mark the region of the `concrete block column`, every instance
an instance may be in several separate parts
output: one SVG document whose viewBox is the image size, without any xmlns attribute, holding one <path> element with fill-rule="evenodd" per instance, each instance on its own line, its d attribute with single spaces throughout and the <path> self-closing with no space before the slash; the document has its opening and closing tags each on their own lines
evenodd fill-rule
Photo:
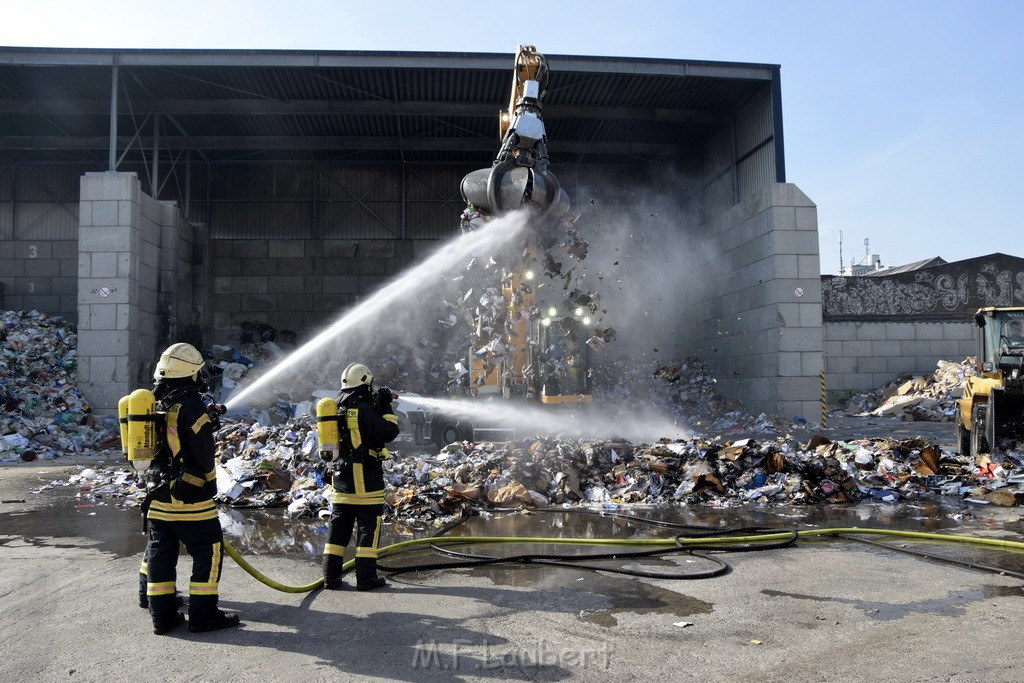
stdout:
<svg viewBox="0 0 1024 683">
<path fill-rule="evenodd" d="M 113 413 L 120 397 L 137 388 L 151 386 L 153 364 L 176 327 L 178 221 L 176 207 L 167 207 L 145 194 L 135 173 L 87 173 L 80 180 L 80 215 L 78 275 L 78 386 L 97 412 Z"/>
<path fill-rule="evenodd" d="M 793 184 L 771 184 L 716 217 L 703 232 L 713 234 L 721 252 L 714 284 L 696 308 L 707 322 L 695 335 L 694 344 L 700 356 L 710 360 L 724 395 L 741 400 L 748 412 L 774 414 L 786 417 L 801 416 L 811 422 L 819 422 L 821 413 L 820 373 L 823 367 L 823 339 L 816 206 Z"/>
</svg>

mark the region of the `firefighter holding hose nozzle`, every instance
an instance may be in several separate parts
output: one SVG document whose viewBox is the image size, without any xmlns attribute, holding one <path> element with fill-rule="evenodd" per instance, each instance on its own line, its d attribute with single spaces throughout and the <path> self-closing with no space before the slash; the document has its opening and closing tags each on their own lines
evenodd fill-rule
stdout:
<svg viewBox="0 0 1024 683">
<path fill-rule="evenodd" d="M 324 589 L 337 590 L 345 587 L 341 577 L 345 552 L 355 527 L 357 533 L 355 559 L 356 589 L 361 591 L 377 589 L 387 585 L 386 579 L 377 575 L 377 553 L 382 521 L 384 498 L 384 479 L 382 462 L 391 456 L 384 444 L 392 442 L 399 434 L 398 420 L 392 409 L 392 401 L 399 397 L 386 387 L 373 391 L 373 373 L 362 363 L 352 363 L 342 372 L 340 392 L 337 399 L 323 398 L 316 404 L 321 458 L 333 466 L 332 512 L 323 557 Z"/>
</svg>

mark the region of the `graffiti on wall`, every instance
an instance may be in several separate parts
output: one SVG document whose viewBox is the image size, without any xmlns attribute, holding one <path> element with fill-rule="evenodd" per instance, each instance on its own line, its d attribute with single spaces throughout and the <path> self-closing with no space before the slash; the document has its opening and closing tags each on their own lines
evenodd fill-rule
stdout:
<svg viewBox="0 0 1024 683">
<path fill-rule="evenodd" d="M 828 321 L 905 319 L 909 317 L 923 319 L 963 320 L 973 315 L 977 309 L 988 306 L 1024 306 L 1024 259 L 999 255 L 994 255 L 888 276 L 864 276 L 856 277 L 822 276 L 823 318 Z"/>
</svg>

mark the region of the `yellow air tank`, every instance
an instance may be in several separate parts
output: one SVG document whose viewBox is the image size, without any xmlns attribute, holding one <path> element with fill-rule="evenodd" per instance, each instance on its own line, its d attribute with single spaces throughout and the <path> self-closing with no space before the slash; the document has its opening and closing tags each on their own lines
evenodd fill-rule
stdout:
<svg viewBox="0 0 1024 683">
<path fill-rule="evenodd" d="M 326 397 L 319 400 L 316 407 L 319 448 L 320 457 L 326 462 L 333 462 L 339 455 L 338 407 L 335 400 Z"/>
<path fill-rule="evenodd" d="M 129 440 L 128 433 L 128 416 L 129 396 L 127 395 L 121 398 L 118 403 L 118 412 L 120 432 L 120 438 L 123 454 L 127 457 Z"/>
<path fill-rule="evenodd" d="M 155 406 L 156 402 L 153 393 L 146 389 L 137 389 L 128 396 L 127 429 L 128 441 L 127 454 L 128 458 L 133 464 L 136 470 L 143 471 L 147 469 L 156 455 L 157 443 Z"/>
</svg>

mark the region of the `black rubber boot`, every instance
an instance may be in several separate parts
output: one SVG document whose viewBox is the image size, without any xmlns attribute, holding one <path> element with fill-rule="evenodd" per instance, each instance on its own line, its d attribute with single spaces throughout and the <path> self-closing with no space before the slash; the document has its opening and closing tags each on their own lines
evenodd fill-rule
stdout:
<svg viewBox="0 0 1024 683">
<path fill-rule="evenodd" d="M 372 590 L 384 587 L 388 585 L 388 582 L 382 577 L 376 576 L 364 581 L 359 581 L 356 586 L 357 590 L 364 591 Z"/>
<path fill-rule="evenodd" d="M 139 607 L 141 608 L 148 609 L 149 603 L 147 591 L 148 585 L 147 586 L 148 578 L 146 574 L 140 572 L 139 577 L 139 590 L 138 594 L 139 598 Z"/>
<path fill-rule="evenodd" d="M 240 617 L 236 614 L 228 615 L 218 610 L 211 615 L 200 620 L 190 619 L 188 629 L 191 632 L 205 632 L 219 630 L 236 626 L 240 624 Z"/>
<path fill-rule="evenodd" d="M 322 564 L 324 579 L 324 589 L 331 590 L 342 590 L 346 587 L 342 579 L 342 568 L 345 560 L 340 556 L 325 554 L 322 560 Z"/>
<path fill-rule="evenodd" d="M 144 609 L 148 609 L 149 605 L 148 595 L 146 594 L 145 590 L 141 590 L 139 594 L 139 607 Z M 184 600 L 182 596 L 176 594 L 175 597 L 177 607 L 182 607 L 184 604 Z"/>
<path fill-rule="evenodd" d="M 185 623 L 185 616 L 180 612 L 175 612 L 171 615 L 164 617 L 154 617 L 153 623 L 154 625 L 153 632 L 157 635 L 162 635 L 166 634 L 181 624 Z"/>
<path fill-rule="evenodd" d="M 356 558 L 355 563 L 355 570 L 357 582 L 356 586 L 357 590 L 364 591 L 378 589 L 387 585 L 387 581 L 382 577 L 377 576 L 377 566 L 376 559 L 370 558 Z"/>
</svg>

